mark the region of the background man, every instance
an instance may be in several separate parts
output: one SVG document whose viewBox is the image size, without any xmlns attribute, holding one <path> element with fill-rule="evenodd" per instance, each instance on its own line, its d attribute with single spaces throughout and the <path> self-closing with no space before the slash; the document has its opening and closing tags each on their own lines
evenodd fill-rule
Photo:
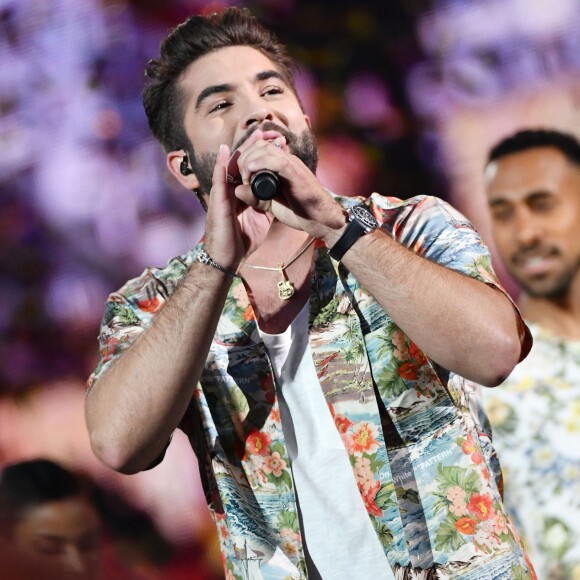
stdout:
<svg viewBox="0 0 580 580">
<path fill-rule="evenodd" d="M 548 130 L 525 130 L 505 139 L 490 152 L 486 175 L 487 192 L 496 244 L 507 269 L 523 289 L 518 304 L 534 335 L 534 346 L 528 358 L 516 368 L 505 383 L 492 391 L 484 389 L 485 403 L 493 429 L 493 439 L 505 477 L 505 502 L 525 540 L 532 561 L 540 578 L 580 578 L 580 195 L 580 144 L 572 136 Z"/>
<path fill-rule="evenodd" d="M 504 379 L 528 348 L 525 327 L 491 271 L 488 253 L 470 224 L 442 201 L 424 196 L 402 201 L 373 194 L 366 205 L 353 198 L 337 199 L 315 177 L 317 154 L 314 137 L 295 90 L 290 61 L 283 46 L 245 10 L 229 9 L 222 14 L 189 19 L 165 38 L 159 59 L 150 63 L 144 103 L 152 130 L 166 151 L 168 167 L 182 185 L 197 192 L 208 213 L 203 243 L 162 270 L 150 269 L 109 297 L 101 334 L 102 361 L 89 381 L 86 415 L 94 451 L 108 466 L 130 474 L 159 462 L 176 426 L 185 431 L 199 459 L 209 505 L 217 524 L 227 578 L 355 578 L 430 577 L 439 573 L 466 577 L 532 576 L 481 452 L 481 445 L 465 400 L 464 377 L 492 387 Z M 258 200 L 250 189 L 253 178 L 265 169 L 279 175 L 280 191 L 273 200 Z"/>
<path fill-rule="evenodd" d="M 3 471 L 0 478 L 0 566 L 3 578 L 9 580 L 39 578 L 50 580 L 73 578 L 88 580 L 100 578 L 102 555 L 102 522 L 93 502 L 77 476 L 49 460 L 31 460 L 9 465 Z"/>
</svg>

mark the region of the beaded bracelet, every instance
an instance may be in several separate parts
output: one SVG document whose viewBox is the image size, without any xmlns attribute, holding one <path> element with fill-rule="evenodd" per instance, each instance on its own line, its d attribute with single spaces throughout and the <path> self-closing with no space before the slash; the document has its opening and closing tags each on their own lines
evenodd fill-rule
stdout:
<svg viewBox="0 0 580 580">
<path fill-rule="evenodd" d="M 227 275 L 236 278 L 241 278 L 241 276 L 236 273 L 230 272 L 214 261 L 204 249 L 199 249 L 197 256 L 197 261 L 207 265 L 209 265 Z"/>
</svg>

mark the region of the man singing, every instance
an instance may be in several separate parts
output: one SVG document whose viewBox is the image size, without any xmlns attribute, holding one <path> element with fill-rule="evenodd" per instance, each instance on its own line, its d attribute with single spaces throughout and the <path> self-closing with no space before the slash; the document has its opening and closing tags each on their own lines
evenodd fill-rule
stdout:
<svg viewBox="0 0 580 580">
<path fill-rule="evenodd" d="M 282 44 L 247 11 L 231 8 L 218 15 L 191 18 L 171 32 L 161 45 L 160 58 L 150 63 L 143 102 L 153 132 L 166 151 L 169 170 L 185 188 L 196 191 L 207 211 L 205 234 L 199 246 L 160 269 L 149 269 L 109 297 L 101 331 L 101 362 L 89 380 L 86 415 L 94 451 L 103 462 L 122 473 L 134 473 L 159 463 L 176 427 L 185 431 L 197 456 L 209 507 L 217 525 L 227 578 L 385 579 L 390 578 L 534 578 L 490 474 L 466 399 L 463 377 L 491 387 L 501 382 L 530 348 L 526 326 L 493 275 L 487 250 L 469 222 L 439 199 L 424 196 L 405 201 L 372 194 L 364 204 L 361 198 L 338 199 L 316 179 L 317 150 L 310 124 L 296 93 L 290 60 Z M 270 200 L 256 181 L 264 178 L 277 194 Z"/>
</svg>

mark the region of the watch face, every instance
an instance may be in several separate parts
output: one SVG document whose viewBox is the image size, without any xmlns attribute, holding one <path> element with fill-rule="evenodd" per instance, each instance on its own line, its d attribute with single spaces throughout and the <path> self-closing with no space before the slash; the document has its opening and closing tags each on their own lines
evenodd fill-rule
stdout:
<svg viewBox="0 0 580 580">
<path fill-rule="evenodd" d="M 369 209 L 365 204 L 360 204 L 351 208 L 351 214 L 354 220 L 355 220 L 364 228 L 367 233 L 372 230 L 378 228 L 378 223 L 377 221 Z"/>
</svg>

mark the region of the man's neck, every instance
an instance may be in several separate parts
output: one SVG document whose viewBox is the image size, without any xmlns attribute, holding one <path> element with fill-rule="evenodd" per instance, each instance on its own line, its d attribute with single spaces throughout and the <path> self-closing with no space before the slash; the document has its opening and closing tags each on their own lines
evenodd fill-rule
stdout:
<svg viewBox="0 0 580 580">
<path fill-rule="evenodd" d="M 536 297 L 532 297 L 525 293 L 521 293 L 518 303 L 520 309 L 523 316 L 527 321 L 538 324 L 550 330 L 555 334 L 562 337 L 576 340 L 580 340 L 580 291 L 571 292 L 559 299 Z"/>
<path fill-rule="evenodd" d="M 279 270 L 264 270 L 252 268 L 251 266 L 274 268 L 281 262 L 287 265 L 298 255 L 308 242 L 309 236 L 304 232 L 292 229 L 274 220 L 263 243 L 246 261 L 240 269 L 248 294 L 261 329 L 272 334 L 283 332 L 308 300 L 310 285 L 310 269 L 314 248 L 311 244 L 284 272 L 284 277 L 291 282 L 295 292 L 289 300 L 282 300 L 279 294 L 278 283 L 283 277 Z"/>
<path fill-rule="evenodd" d="M 258 249 L 254 252 L 246 259 L 245 263 L 258 266 L 275 267 L 281 262 L 287 265 L 290 261 L 307 241 L 309 237 L 305 232 L 293 229 L 275 219 L 271 224 L 265 239 Z"/>
</svg>

